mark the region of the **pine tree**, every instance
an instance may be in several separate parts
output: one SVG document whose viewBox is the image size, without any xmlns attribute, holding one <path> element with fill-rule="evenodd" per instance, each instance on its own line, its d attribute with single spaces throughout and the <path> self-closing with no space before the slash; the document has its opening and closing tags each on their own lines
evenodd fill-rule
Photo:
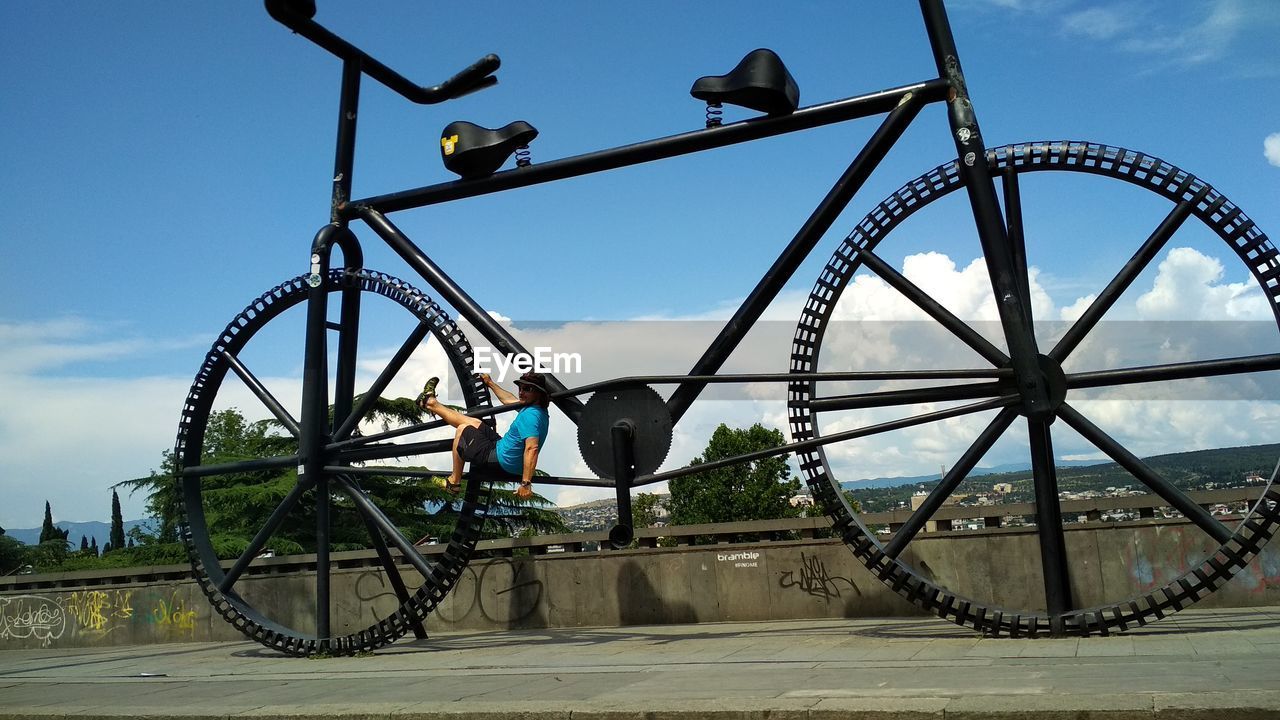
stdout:
<svg viewBox="0 0 1280 720">
<path fill-rule="evenodd" d="M 111 548 L 123 548 L 125 543 L 125 536 L 120 503 L 117 492 L 113 489 L 112 494 L 112 509 L 109 542 L 104 548 L 104 553 Z"/>
<path fill-rule="evenodd" d="M 87 552 L 90 546 L 89 545 L 88 538 L 82 534 L 80 545 L 80 550 L 83 552 Z"/>
<path fill-rule="evenodd" d="M 39 542 L 42 543 L 52 540 L 66 540 L 70 530 L 63 531 L 55 527 L 52 517 L 50 503 L 46 501 L 45 513 L 41 533 L 39 537 Z"/>
<path fill-rule="evenodd" d="M 91 540 L 89 548 L 95 557 L 99 557 L 100 555 L 95 536 Z"/>
</svg>

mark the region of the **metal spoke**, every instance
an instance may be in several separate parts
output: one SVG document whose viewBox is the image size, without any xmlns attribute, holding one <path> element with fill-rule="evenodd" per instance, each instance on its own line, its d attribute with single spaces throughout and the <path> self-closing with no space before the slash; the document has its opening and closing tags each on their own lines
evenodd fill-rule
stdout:
<svg viewBox="0 0 1280 720">
<path fill-rule="evenodd" d="M 863 249 L 858 251 L 857 257 L 883 280 L 979 354 L 994 365 L 1002 366 L 1008 363 L 1009 357 L 975 330 L 957 317 L 917 286 L 870 250 Z"/>
<path fill-rule="evenodd" d="M 921 414 L 825 436 L 786 444 L 772 448 L 656 474 L 640 476 L 631 485 L 635 487 L 743 463 L 752 462 L 759 459 L 814 449 L 825 445 L 930 423 L 974 413 L 1008 406 L 1020 401 L 1017 395 L 1007 395 L 949 409 Z"/>
<path fill-rule="evenodd" d="M 1015 408 L 1006 408 L 1000 412 L 953 466 L 942 480 L 895 534 L 884 549 L 885 554 L 896 559 L 907 545 L 926 524 L 995 442 L 1019 415 Z"/>
<path fill-rule="evenodd" d="M 938 402 L 996 396 L 1009 389 L 997 383 L 975 383 L 971 384 L 927 387 L 836 396 L 815 399 L 809 402 L 809 407 L 812 412 L 826 412 L 910 404 Z"/>
<path fill-rule="evenodd" d="M 360 513 L 361 518 L 364 523 L 372 541 L 375 551 L 401 606 L 408 605 L 410 598 L 409 593 L 391 556 L 383 534 L 367 515 Z M 420 620 L 414 615 L 411 620 L 412 629 L 417 639 L 425 639 L 427 634 Z M 363 489 L 354 478 L 347 478 L 355 489 L 363 493 Z"/>
<path fill-rule="evenodd" d="M 352 499 L 358 511 L 370 522 L 382 532 L 384 536 L 393 543 L 405 558 L 419 573 L 424 579 L 432 577 L 432 567 L 418 550 L 408 541 L 394 524 L 368 497 L 365 493 L 348 478 L 342 475 L 332 478 L 336 485 Z"/>
<path fill-rule="evenodd" d="M 1047 611 L 1052 632 L 1059 635 L 1063 630 L 1063 616 L 1072 606 L 1067 560 L 1050 426 L 1050 420 L 1028 418 L 1028 428 L 1033 474 L 1036 517 Z"/>
<path fill-rule="evenodd" d="M 304 493 L 312 486 L 309 482 L 299 481 L 286 496 L 269 517 L 263 526 L 253 538 L 246 549 L 226 573 L 218 588 L 220 592 L 227 593 L 256 556 L 260 553 L 267 542 Z"/>
<path fill-rule="evenodd" d="M 1143 244 L 1051 350 L 1048 356 L 1059 362 L 1064 361 L 1132 283 L 1151 262 L 1199 203 L 1205 190 L 1203 189 L 1193 200 L 1181 202 L 1169 213 Z"/>
<path fill-rule="evenodd" d="M 393 476 L 418 478 L 431 477 L 447 477 L 451 471 L 384 466 L 335 466 L 323 466 L 323 472 L 344 474 L 352 476 Z M 537 479 L 538 484 L 568 486 L 612 488 L 616 486 L 613 480 L 594 478 L 583 478 L 549 475 L 543 476 L 539 475 Z M 496 470 L 494 475 L 481 477 L 496 482 L 515 482 L 516 477 Z"/>
<path fill-rule="evenodd" d="M 1029 287 L 1029 278 L 1019 181 L 1016 167 L 1011 166 L 1004 169 L 1002 173 L 1002 184 L 1007 234 L 1013 256 L 1013 266 L 1015 273 L 1015 280 L 1021 299 L 1027 325 L 1032 326 L 1033 320 Z"/>
<path fill-rule="evenodd" d="M 450 452 L 452 448 L 453 439 L 443 439 L 422 442 L 398 444 L 393 443 L 370 446 L 358 447 L 335 454 L 333 458 L 334 464 L 339 464 L 372 460 L 381 460 L 400 457 L 408 457 L 427 454 Z"/>
<path fill-rule="evenodd" d="M 1219 543 L 1224 544 L 1232 537 L 1232 531 L 1193 501 L 1184 493 L 1082 415 L 1068 404 L 1063 404 L 1059 411 L 1059 416 L 1081 435 L 1105 453 L 1156 494 L 1166 501 Z"/>
<path fill-rule="evenodd" d="M 448 426 L 445 421 L 437 419 L 429 422 L 410 425 L 383 432 L 355 437 L 349 437 L 343 440 L 330 443 L 325 446 L 326 452 L 334 452 L 349 448 L 367 446 L 395 438 Z"/>
<path fill-rule="evenodd" d="M 206 477 L 229 474 L 296 467 L 300 461 L 300 457 L 296 455 L 276 457 L 210 465 L 190 466 L 182 469 L 180 474 L 184 478 Z"/>
<path fill-rule="evenodd" d="M 249 389 L 296 439 L 300 433 L 299 424 L 246 366 L 235 356 L 224 350 L 220 354 Z"/>
<path fill-rule="evenodd" d="M 1267 371 L 1280 370 L 1280 354 L 1258 355 L 1170 364 L 1068 374 L 1065 379 L 1068 389 L 1103 387 L 1150 382 L 1230 375 Z"/>
<path fill-rule="evenodd" d="M 360 476 L 386 476 L 420 478 L 449 475 L 449 471 L 407 467 L 391 466 L 350 466 L 328 465 L 323 467 L 323 471 L 329 473 L 339 473 L 346 474 L 354 478 Z"/>
<path fill-rule="evenodd" d="M 385 389 L 399 372 L 429 332 L 431 325 L 421 320 L 367 391 L 363 394 L 355 408 L 345 417 L 333 436 L 335 440 L 343 440 L 350 436 L 360 421 L 369 411 Z"/>
</svg>

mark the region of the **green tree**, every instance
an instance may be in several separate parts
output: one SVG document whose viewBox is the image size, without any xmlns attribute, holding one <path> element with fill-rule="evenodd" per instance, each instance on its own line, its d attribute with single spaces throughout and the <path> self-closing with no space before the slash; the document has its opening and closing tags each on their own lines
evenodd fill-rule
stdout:
<svg viewBox="0 0 1280 720">
<path fill-rule="evenodd" d="M 659 516 L 659 509 L 663 503 L 658 495 L 649 493 L 639 493 L 632 499 L 632 528 L 646 528 L 656 526 Z"/>
<path fill-rule="evenodd" d="M 220 556 L 237 557 L 297 483 L 295 469 L 221 474 L 202 479 L 203 508 L 212 543 Z M 444 479 L 360 475 L 360 488 L 377 500 L 379 507 L 410 541 L 426 537 L 447 538 L 462 503 L 444 489 Z M 296 454 L 296 440 L 283 434 L 275 420 L 248 421 L 234 408 L 211 414 L 204 440 L 201 463 L 209 465 Z M 181 490 L 174 478 L 177 463 L 171 451 L 164 452 L 161 470 L 118 485 L 148 491 L 148 510 L 159 523 L 155 534 L 130 532 L 130 540 L 151 552 L 162 552 L 179 562 L 184 555 L 175 541 Z M 526 527 L 542 532 L 564 532 L 563 521 L 544 498 L 519 499 L 512 488 L 495 490 L 486 529 L 489 535 L 511 535 Z M 315 491 L 306 492 L 266 546 L 280 554 L 315 552 Z M 330 491 L 330 543 L 333 550 L 350 550 L 368 547 L 372 542 L 364 520 L 345 493 Z M 409 398 L 379 399 L 368 417 L 379 421 L 387 429 L 422 421 L 422 411 Z"/>
<path fill-rule="evenodd" d="M 841 494 L 854 513 L 862 513 L 862 506 L 860 501 L 856 498 L 851 490 L 847 489 L 842 489 Z"/>
<path fill-rule="evenodd" d="M 62 541 L 65 546 L 69 534 L 69 530 L 60 530 L 54 524 L 52 517 L 50 502 L 46 501 L 44 518 L 41 533 L 39 537 L 39 543 L 43 544 L 52 541 Z"/>
<path fill-rule="evenodd" d="M 790 476 L 785 457 L 775 456 L 754 461 L 700 472 L 670 481 L 670 516 L 672 525 L 713 523 L 793 517 L 800 513 L 788 501 L 799 491 L 799 479 Z M 702 455 L 693 459 L 691 465 L 695 466 L 752 452 L 777 447 L 785 443 L 782 432 L 756 424 L 746 429 L 732 429 L 722 423 L 715 431 Z"/>
<path fill-rule="evenodd" d="M 53 572 L 59 570 L 69 557 L 68 544 L 65 538 L 57 538 L 27 548 L 27 564 L 32 565 L 36 572 Z"/>
<path fill-rule="evenodd" d="M 121 508 L 117 491 L 113 488 L 112 493 L 112 502 L 111 519 L 109 539 L 108 543 L 104 547 L 104 553 L 113 548 L 118 549 L 124 547 L 125 541 L 125 536 Z"/>
<path fill-rule="evenodd" d="M 18 571 L 29 562 L 28 557 L 27 546 L 19 541 L 9 536 L 0 534 L 0 576 L 10 575 Z"/>
</svg>

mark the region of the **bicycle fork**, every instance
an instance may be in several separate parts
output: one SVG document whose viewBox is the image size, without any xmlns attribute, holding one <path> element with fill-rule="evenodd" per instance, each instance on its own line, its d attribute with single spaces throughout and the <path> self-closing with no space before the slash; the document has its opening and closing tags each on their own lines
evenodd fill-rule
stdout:
<svg viewBox="0 0 1280 720">
<path fill-rule="evenodd" d="M 1072 606 L 1050 428 L 1065 395 L 1059 364 L 1039 353 L 1034 335 L 1026 257 L 1016 173 L 1010 172 L 1003 177 L 1005 212 L 1001 212 L 978 123 L 967 89 L 954 40 L 941 0 L 919 0 L 939 73 L 949 84 L 948 116 L 959 163 L 959 171 L 969 198 L 1010 357 L 1009 363 L 1027 422 L 1035 491 L 1036 518 L 1044 573 L 1044 587 L 1051 632 L 1058 635 L 1062 630 L 1062 615 Z"/>
</svg>

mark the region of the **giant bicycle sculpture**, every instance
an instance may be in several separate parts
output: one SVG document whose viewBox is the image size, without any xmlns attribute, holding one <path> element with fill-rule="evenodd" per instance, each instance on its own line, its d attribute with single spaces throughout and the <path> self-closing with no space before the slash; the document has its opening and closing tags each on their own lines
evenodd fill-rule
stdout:
<svg viewBox="0 0 1280 720">
<path fill-rule="evenodd" d="M 1089 372 L 1064 372 L 1063 364 L 1181 225 L 1197 222 L 1219 237 L 1245 265 L 1280 321 L 1280 259 L 1266 236 L 1226 197 L 1198 177 L 1148 154 L 1089 142 L 1034 142 L 985 147 L 942 0 L 919 1 L 938 77 L 824 104 L 798 108 L 798 87 L 777 54 L 755 50 L 726 75 L 703 77 L 691 93 L 708 104 L 706 129 L 533 165 L 525 148 L 538 132 L 524 121 L 493 130 L 458 121 L 446 127 L 442 141 L 443 161 L 462 179 L 375 197 L 351 198 L 359 84 L 366 75 L 416 103 L 439 103 L 492 85 L 500 60 L 491 54 L 439 86 L 419 87 L 313 21 L 315 5 L 307 0 L 266 0 L 270 16 L 344 61 L 331 217 L 313 240 L 309 271 L 265 293 L 232 320 L 206 357 L 185 402 L 177 441 L 184 537 L 198 582 L 219 614 L 259 643 L 291 654 L 352 653 L 382 646 L 417 628 L 461 577 L 491 505 L 494 478 L 469 476 L 445 553 L 431 558 L 421 555 L 361 485 L 361 477 L 390 475 L 413 483 L 446 467 L 450 441 L 392 442 L 442 426 L 440 420 L 362 436 L 356 429 L 423 340 L 437 341 L 458 379 L 468 414 L 488 420 L 514 407 L 490 407 L 488 391 L 471 372 L 472 344 L 440 304 L 402 280 L 363 267 L 361 247 L 350 225 L 363 222 L 499 353 L 524 353 L 528 350 L 389 220 L 391 213 L 615 169 L 876 115 L 885 118 L 691 370 L 686 375 L 623 377 L 573 389 L 550 377 L 553 403 L 578 427 L 579 448 L 596 478 L 540 477 L 540 483 L 616 488 L 619 516 L 609 538 L 620 547 L 631 539 L 630 493 L 635 488 L 726 465 L 794 452 L 806 481 L 854 555 L 894 591 L 926 611 L 989 635 L 1085 635 L 1123 630 L 1181 609 L 1214 591 L 1248 563 L 1277 530 L 1279 496 L 1268 482 L 1245 518 L 1231 527 L 1209 513 L 1072 405 L 1072 394 L 1087 388 L 1128 386 L 1280 369 L 1280 355 L 1252 355 Z M 1190 520 L 1215 546 L 1204 560 L 1161 588 L 1085 608 L 1073 603 L 1050 429 L 1057 420 L 1072 428 Z M 1024 178 L 1040 172 L 1117 180 L 1161 197 L 1171 206 L 1165 218 L 1053 348 L 1040 347 L 1033 331 L 1020 190 Z M 1034 477 L 1037 534 L 1043 581 L 1043 609 L 1006 609 L 952 592 L 909 563 L 912 540 L 988 451 L 1016 422 L 1025 424 Z M 910 181 L 869 212 L 835 252 L 816 282 L 795 331 L 789 370 L 778 374 L 722 374 L 717 371 L 924 106 L 944 102 L 957 158 Z M 887 537 L 870 532 L 844 500 L 826 454 L 831 445 L 985 411 L 996 413 L 902 528 Z M 986 368 L 824 372 L 819 363 L 836 304 L 859 269 L 874 272 L 987 362 Z M 997 305 L 1006 352 L 988 340 L 876 254 L 885 238 L 909 216 L 960 189 L 966 192 Z M 785 383 L 792 441 L 780 448 L 658 473 L 671 445 L 673 428 L 709 384 Z M 392 615 L 360 631 L 335 636 L 331 627 L 329 511 L 336 497 L 357 509 L 400 604 Z M 315 629 L 307 632 L 285 626 L 239 591 L 237 583 L 271 537 L 304 504 L 316 517 Z M 297 469 L 296 484 L 239 557 L 224 568 L 215 552 L 202 497 L 222 479 L 249 471 Z M 237 376 L 296 442 L 296 453 L 215 464 L 202 462 L 207 425 L 229 372 Z M 251 342 L 288 309 L 305 306 L 305 343 L 300 416 L 295 418 L 251 370 Z M 361 312 L 374 301 L 391 303 L 411 318 L 413 330 L 369 387 L 355 387 Z M 839 410 L 959 401 L 963 404 L 824 434 L 818 416 Z M 845 381 L 911 380 L 910 390 L 825 395 L 819 390 Z M 745 121 L 721 123 L 724 103 L 763 113 Z M 393 552 L 417 572 L 414 582 L 402 581 Z M 377 462 L 418 457 L 430 470 Z M 341 250 L 342 267 L 332 266 L 333 248 Z M 653 387 L 673 388 L 666 400 Z"/>
</svg>

